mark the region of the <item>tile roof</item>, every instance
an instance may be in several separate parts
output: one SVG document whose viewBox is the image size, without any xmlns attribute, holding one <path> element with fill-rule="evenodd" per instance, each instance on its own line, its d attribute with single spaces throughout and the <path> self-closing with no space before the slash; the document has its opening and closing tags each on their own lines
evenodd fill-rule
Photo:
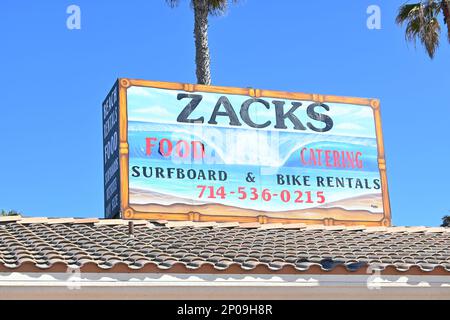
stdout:
<svg viewBox="0 0 450 320">
<path fill-rule="evenodd" d="M 134 220 L 131 227 L 129 220 L 83 219 L 66 218 L 62 219 L 40 218 L 0 217 L 0 272 L 64 272 L 69 268 L 78 268 L 86 272 L 136 272 L 259 273 L 343 273 L 366 274 L 369 266 L 372 270 L 380 270 L 385 273 L 434 274 L 450 275 L 450 229 L 442 228 L 406 227 L 323 226 L 298 224 L 285 225 L 279 224 L 194 222 L 186 221 L 178 222 Z"/>
</svg>

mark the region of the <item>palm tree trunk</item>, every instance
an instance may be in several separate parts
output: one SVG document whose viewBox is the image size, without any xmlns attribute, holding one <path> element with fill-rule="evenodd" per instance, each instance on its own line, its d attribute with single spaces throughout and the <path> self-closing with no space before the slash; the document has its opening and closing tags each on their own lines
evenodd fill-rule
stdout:
<svg viewBox="0 0 450 320">
<path fill-rule="evenodd" d="M 442 0 L 441 5 L 444 17 L 444 22 L 446 23 L 447 27 L 448 36 L 448 40 L 450 43 L 450 1 L 448 0 Z"/>
<path fill-rule="evenodd" d="M 194 13 L 195 21 L 194 27 L 194 31 L 196 54 L 196 72 L 197 80 L 198 84 L 204 84 L 209 85 L 211 84 L 210 63 L 210 58 L 208 42 L 208 16 L 209 12 L 208 7 L 208 0 L 193 0 Z"/>
</svg>

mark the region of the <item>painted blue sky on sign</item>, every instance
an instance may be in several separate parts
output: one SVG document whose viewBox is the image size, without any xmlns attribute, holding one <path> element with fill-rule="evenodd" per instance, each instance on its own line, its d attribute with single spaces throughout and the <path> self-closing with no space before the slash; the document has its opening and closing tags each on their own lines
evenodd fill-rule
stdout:
<svg viewBox="0 0 450 320">
<path fill-rule="evenodd" d="M 151 118 L 153 122 L 166 123 L 176 123 L 176 117 L 190 99 L 178 100 L 176 96 L 180 93 L 188 93 L 188 92 L 176 90 L 166 90 L 162 89 L 133 86 L 127 90 L 128 112 L 128 119 L 132 121 L 149 121 Z M 376 138 L 373 108 L 359 105 L 328 103 L 330 111 L 319 110 L 333 119 L 334 124 L 333 129 L 326 133 L 336 135 Z M 208 117 L 222 94 L 216 93 L 196 92 L 202 95 L 202 100 L 198 106 L 191 115 L 190 118 L 195 119 L 203 116 L 208 121 Z M 268 109 L 260 104 L 248 109 L 252 119 L 259 119 L 258 122 L 263 123 L 268 120 L 274 120 L 274 104 Z M 232 106 L 238 111 L 243 101 L 249 99 L 249 96 L 239 95 L 226 95 Z M 299 101 L 304 105 L 295 112 L 296 116 L 304 123 L 311 120 L 306 115 L 305 108 L 313 101 Z M 217 126 L 229 126 L 229 117 L 217 116 Z M 286 101 L 286 106 L 290 106 L 290 102 L 295 100 L 288 100 L 276 98 L 264 97 L 269 102 L 272 100 Z M 270 126 L 260 130 L 271 130 Z M 299 131 L 288 128 L 288 131 Z"/>
</svg>

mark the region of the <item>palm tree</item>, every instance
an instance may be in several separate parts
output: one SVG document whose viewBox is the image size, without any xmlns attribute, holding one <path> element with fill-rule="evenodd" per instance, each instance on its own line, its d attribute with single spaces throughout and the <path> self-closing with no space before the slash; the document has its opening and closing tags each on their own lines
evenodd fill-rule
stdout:
<svg viewBox="0 0 450 320">
<path fill-rule="evenodd" d="M 429 56 L 433 58 L 438 47 L 441 28 L 438 17 L 442 13 L 444 18 L 444 22 L 447 26 L 447 35 L 449 43 L 450 41 L 450 0 L 425 0 L 417 3 L 409 4 L 405 4 L 400 7 L 396 20 L 397 24 L 401 25 L 406 22 L 406 27 L 405 36 L 407 40 L 416 44 L 417 38 L 424 45 Z"/>
<path fill-rule="evenodd" d="M 210 62 L 210 57 L 208 41 L 208 15 L 221 15 L 227 10 L 228 0 L 191 0 L 191 5 L 194 11 L 194 31 L 196 54 L 196 69 L 197 83 L 209 85 L 211 84 Z M 179 4 L 180 0 L 165 0 L 172 8 Z M 232 0 L 232 2 L 236 2 L 238 0 Z"/>
</svg>

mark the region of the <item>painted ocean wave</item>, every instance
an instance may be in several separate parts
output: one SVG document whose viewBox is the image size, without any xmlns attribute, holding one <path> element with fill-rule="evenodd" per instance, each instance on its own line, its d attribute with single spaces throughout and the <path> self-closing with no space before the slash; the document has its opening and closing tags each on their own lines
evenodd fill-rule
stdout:
<svg viewBox="0 0 450 320">
<path fill-rule="evenodd" d="M 128 135 L 131 157 L 171 162 L 176 164 L 183 163 L 199 163 L 198 159 L 193 159 L 193 154 L 189 157 L 184 159 L 176 156 L 170 157 L 164 157 L 158 151 L 158 146 L 153 146 L 151 154 L 147 155 L 146 138 L 151 137 L 160 140 L 164 138 L 171 140 L 174 144 L 179 140 L 189 141 L 194 140 L 202 142 L 205 146 L 205 159 L 201 160 L 203 164 L 208 165 L 216 164 L 276 167 L 311 167 L 300 162 L 300 152 L 303 148 L 325 150 L 336 150 L 353 153 L 360 152 L 363 166 L 359 171 L 378 171 L 376 139 L 367 138 L 359 138 L 307 133 L 298 133 L 278 131 L 268 131 L 260 132 L 256 130 L 225 128 L 218 129 L 213 127 L 205 127 L 189 125 L 180 125 L 139 122 L 130 122 Z M 334 168 L 334 170 L 351 170 L 352 168 L 344 167 Z"/>
</svg>

